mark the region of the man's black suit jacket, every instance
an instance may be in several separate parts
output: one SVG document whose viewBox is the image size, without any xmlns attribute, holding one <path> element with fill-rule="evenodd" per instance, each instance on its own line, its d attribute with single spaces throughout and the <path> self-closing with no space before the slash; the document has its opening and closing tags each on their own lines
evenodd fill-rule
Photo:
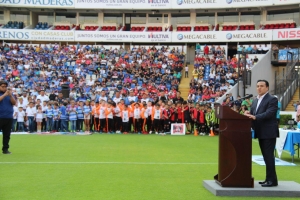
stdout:
<svg viewBox="0 0 300 200">
<path fill-rule="evenodd" d="M 251 114 L 256 116 L 256 120 L 252 120 L 252 127 L 255 133 L 255 138 L 262 139 L 269 139 L 279 137 L 279 132 L 278 125 L 276 117 L 276 115 L 278 107 L 278 99 L 268 93 L 267 93 L 262 100 L 259 106 L 256 111 L 258 100 L 259 99 L 255 99 L 252 104 L 250 112 Z"/>
</svg>

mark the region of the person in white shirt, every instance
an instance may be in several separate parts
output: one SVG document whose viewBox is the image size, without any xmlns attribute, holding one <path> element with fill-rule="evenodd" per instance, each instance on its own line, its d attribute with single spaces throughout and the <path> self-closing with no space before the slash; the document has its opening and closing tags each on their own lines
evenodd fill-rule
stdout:
<svg viewBox="0 0 300 200">
<path fill-rule="evenodd" d="M 94 81 L 95 82 L 92 78 L 92 77 L 89 78 L 91 79 L 87 81 L 87 85 L 90 86 L 94 85 Z"/>
<path fill-rule="evenodd" d="M 189 68 L 187 64 L 185 67 L 185 78 L 188 78 L 188 74 Z"/>
<path fill-rule="evenodd" d="M 49 101 L 49 97 L 46 95 L 44 90 L 43 89 L 40 91 L 40 95 L 36 96 L 38 97 L 36 98 L 41 100 L 41 104 L 42 103 L 45 101 Z"/>
<path fill-rule="evenodd" d="M 18 103 L 16 103 L 13 107 L 13 112 L 14 110 L 13 115 L 13 121 L 12 128 L 12 132 L 15 132 L 16 130 L 17 119 L 18 107 Z"/>
<path fill-rule="evenodd" d="M 116 91 L 115 98 L 114 96 L 113 101 L 117 104 L 121 101 L 122 97 L 120 96 L 120 92 L 118 91 Z"/>
<path fill-rule="evenodd" d="M 228 88 L 223 82 L 220 88 L 220 90 L 226 90 L 226 92 Z"/>
<path fill-rule="evenodd" d="M 121 111 L 122 125 L 122 132 L 125 134 L 127 134 L 129 130 L 129 115 L 128 106 L 126 105 L 124 105 L 124 108 L 122 112 Z"/>
<path fill-rule="evenodd" d="M 21 97 L 23 97 L 23 101 L 26 107 L 28 106 L 29 102 L 28 101 L 27 92 L 23 92 L 23 96 Z"/>
<path fill-rule="evenodd" d="M 267 44 L 265 44 L 265 45 L 262 49 L 264 54 L 266 54 L 269 50 L 269 48 Z"/>
<path fill-rule="evenodd" d="M 26 109 L 26 116 L 28 120 L 29 124 L 29 132 L 32 133 L 34 132 L 34 123 L 36 116 L 36 111 L 37 113 L 36 106 L 35 108 L 33 102 L 30 102 L 29 106 Z"/>
<path fill-rule="evenodd" d="M 24 111 L 25 110 L 27 105 L 25 105 L 25 104 L 22 97 L 21 96 L 18 100 L 18 105 L 19 107 L 23 107 Z"/>
<path fill-rule="evenodd" d="M 23 132 L 24 132 L 24 124 L 25 112 L 23 111 L 23 107 L 20 107 L 19 105 L 18 112 L 16 114 L 18 125 L 18 131 Z"/>
</svg>

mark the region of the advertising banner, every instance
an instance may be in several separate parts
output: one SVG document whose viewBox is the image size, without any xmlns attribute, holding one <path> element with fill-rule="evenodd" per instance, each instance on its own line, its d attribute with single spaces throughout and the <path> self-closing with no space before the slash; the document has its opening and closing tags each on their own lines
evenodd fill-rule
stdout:
<svg viewBox="0 0 300 200">
<path fill-rule="evenodd" d="M 173 32 L 172 35 L 172 42 L 232 42 L 247 41 L 251 42 L 252 41 L 271 41 L 272 39 L 272 30 L 252 30 L 250 31 L 206 31 L 184 32 Z"/>
<path fill-rule="evenodd" d="M 167 9 L 165 8 L 170 9 L 171 7 L 171 2 L 174 0 L 75 0 L 75 8 L 87 8 L 92 9 L 99 8 L 104 9 L 102 8 L 109 9 Z"/>
<path fill-rule="evenodd" d="M 220 38 L 220 41 L 231 42 L 250 41 L 248 42 L 255 41 L 272 41 L 272 30 L 245 30 L 243 31 L 224 31 L 218 32 L 222 35 L 218 38 Z"/>
<path fill-rule="evenodd" d="M 184 8 L 185 9 L 190 9 L 217 8 L 226 8 L 245 7 L 254 7 L 265 6 L 269 6 L 273 4 L 273 0 L 175 0 L 173 1 L 172 2 L 172 8 L 180 9 Z"/>
<path fill-rule="evenodd" d="M 46 30 L 38 30 L 18 29 L 0 29 L 0 40 L 19 40 L 38 41 L 74 41 L 74 31 L 66 31 Z"/>
<path fill-rule="evenodd" d="M 171 34 L 170 32 L 140 32 L 118 31 L 87 31 L 76 31 L 75 34 L 75 40 L 78 41 L 96 42 L 100 41 L 115 42 L 170 42 L 172 41 Z"/>
<path fill-rule="evenodd" d="M 273 30 L 273 40 L 275 41 L 282 40 L 280 41 L 285 40 L 299 40 L 300 38 L 300 28 L 295 28 L 297 29 L 277 29 Z"/>
<path fill-rule="evenodd" d="M 0 6 L 15 7 L 47 7 L 45 8 L 54 7 L 73 8 L 74 8 L 75 4 L 74 1 L 76 0 L 0 0 Z"/>
<path fill-rule="evenodd" d="M 190 42 L 213 42 L 222 40 L 220 38 L 221 35 L 220 32 L 216 31 L 197 31 L 195 32 L 173 32 L 172 35 L 172 42 L 185 42 L 183 43 Z"/>
</svg>

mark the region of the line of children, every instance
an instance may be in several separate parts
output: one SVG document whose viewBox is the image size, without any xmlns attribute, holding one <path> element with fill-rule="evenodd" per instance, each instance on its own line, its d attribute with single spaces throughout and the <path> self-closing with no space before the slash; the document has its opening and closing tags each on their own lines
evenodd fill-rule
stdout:
<svg viewBox="0 0 300 200">
<path fill-rule="evenodd" d="M 82 101 L 76 102 L 71 99 L 70 104 L 64 102 L 60 105 L 56 102 L 49 103 L 45 102 L 41 105 L 36 105 L 36 113 L 34 113 L 35 129 L 38 133 L 43 131 L 52 132 L 70 132 L 74 133 L 85 129 L 86 134 L 93 132 L 121 133 L 126 134 L 130 132 L 141 134 L 149 133 L 162 134 L 170 133 L 172 123 L 185 123 L 188 134 L 195 130 L 201 135 L 209 135 L 210 129 L 214 129 L 218 122 L 213 110 L 210 105 L 201 105 L 197 103 L 194 105 L 185 101 L 176 103 L 159 101 L 155 106 L 152 102 L 144 103 L 138 103 L 132 102 L 128 107 L 122 100 L 116 104 L 112 101 L 107 102 L 103 100 L 99 102 Z M 14 118 L 17 119 L 19 131 L 24 131 L 24 124 L 25 114 L 21 106 L 17 112 L 15 108 Z M 43 122 L 47 125 L 43 128 Z"/>
</svg>

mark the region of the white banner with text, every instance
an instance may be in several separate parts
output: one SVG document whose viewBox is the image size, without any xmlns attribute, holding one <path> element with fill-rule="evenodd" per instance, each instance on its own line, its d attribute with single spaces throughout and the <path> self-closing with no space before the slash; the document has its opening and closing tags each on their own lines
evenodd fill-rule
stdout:
<svg viewBox="0 0 300 200">
<path fill-rule="evenodd" d="M 46 30 L 39 30 L 19 29 L 0 29 L 0 40 L 19 40 L 38 41 L 74 41 L 74 30 L 68 31 Z"/>
<path fill-rule="evenodd" d="M 113 42 L 171 42 L 172 40 L 171 36 L 171 32 L 141 32 L 119 31 L 96 31 L 98 32 L 92 31 L 76 31 L 75 34 L 75 41 L 81 41 L 98 42 L 102 41 Z"/>
<path fill-rule="evenodd" d="M 250 31 L 210 31 L 183 32 L 173 32 L 172 35 L 172 42 L 232 42 L 247 41 L 251 42 L 252 41 L 271 41 L 272 39 L 272 30 L 252 30 Z"/>
<path fill-rule="evenodd" d="M 76 0 L 75 7 L 76 8 L 87 8 L 92 9 L 96 8 L 113 9 L 170 9 L 171 7 L 171 2 L 174 0 Z"/>
<path fill-rule="evenodd" d="M 0 6 L 9 7 L 28 7 L 53 8 L 57 7 L 64 8 L 97 9 L 204 9 L 227 8 L 250 7 L 256 7 L 277 5 L 292 4 L 300 4 L 299 0 L 0 0 Z"/>
<path fill-rule="evenodd" d="M 47 8 L 51 7 L 52 8 L 56 7 L 65 8 L 74 8 L 75 6 L 75 0 L 0 0 L 0 6 L 15 7 L 43 7 Z"/>
<path fill-rule="evenodd" d="M 119 31 L 76 31 L 72 30 L 68 31 L 52 30 L 41 30 L 19 29 L 0 29 L 0 39 L 5 41 L 9 40 L 30 41 L 56 41 L 69 42 L 73 41 L 94 42 L 124 42 L 167 43 L 171 42 L 176 43 L 191 43 L 198 42 L 202 43 L 223 42 L 245 42 L 268 41 L 300 40 L 300 27 L 295 29 L 286 29 L 264 30 L 231 31 L 202 31 L 180 32 L 141 32 Z"/>
</svg>

